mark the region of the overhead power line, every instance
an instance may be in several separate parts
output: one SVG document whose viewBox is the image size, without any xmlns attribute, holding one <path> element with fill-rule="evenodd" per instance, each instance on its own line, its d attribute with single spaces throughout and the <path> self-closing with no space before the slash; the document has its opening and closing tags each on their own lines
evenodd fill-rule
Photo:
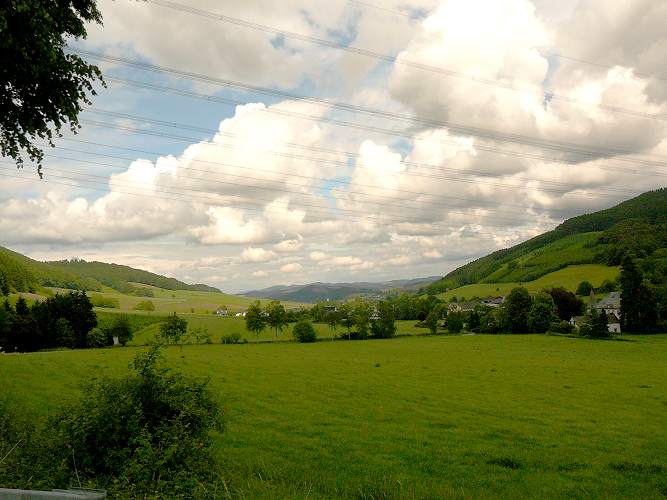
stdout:
<svg viewBox="0 0 667 500">
<path fill-rule="evenodd" d="M 663 162 L 637 157 L 635 151 L 608 147 L 602 148 L 560 141 L 555 141 L 516 134 L 505 133 L 491 129 L 462 125 L 447 121 L 426 120 L 410 116 L 313 97 L 300 95 L 242 84 L 205 75 L 181 71 L 125 58 L 115 57 L 88 51 L 72 50 L 78 54 L 153 72 L 171 74 L 202 82 L 296 100 L 343 111 L 400 121 L 413 125 L 431 128 L 446 128 L 463 136 L 471 136 L 496 142 L 508 142 L 531 147 L 567 153 L 585 158 L 593 158 L 615 156 L 617 161 L 654 166 L 667 167 L 666 157 L 658 155 L 650 155 L 656 158 L 663 158 Z M 109 76 L 105 76 L 106 80 L 136 87 L 236 106 L 247 103 L 241 101 L 208 95 L 197 92 L 145 82 L 136 81 Z M 291 116 L 353 128 L 363 129 L 382 134 L 414 138 L 414 134 L 364 125 L 351 122 L 272 108 L 269 112 Z M 616 155 L 636 155 L 631 158 L 620 157 Z M 480 150 L 483 145 L 475 145 Z"/>
<path fill-rule="evenodd" d="M 512 91 L 526 92 L 543 96 L 544 92 L 540 89 L 525 84 L 521 86 L 511 83 L 475 76 L 450 69 L 421 63 L 397 56 L 381 53 L 367 49 L 280 29 L 272 26 L 257 23 L 231 16 L 192 7 L 167 0 L 145 0 L 149 2 L 164 7 L 194 15 L 207 18 L 250 29 L 331 48 L 394 64 L 434 73 L 453 78 L 460 79 Z M 550 99 L 578 105 L 594 107 L 607 111 L 643 118 L 667 121 L 667 116 L 603 104 L 591 104 L 569 96 L 549 92 Z"/>
<path fill-rule="evenodd" d="M 125 119 L 182 130 L 191 130 L 237 139 L 238 135 L 233 133 L 161 120 L 157 120 L 130 114 L 113 112 L 105 110 L 89 110 L 89 112 L 101 114 L 107 116 Z M 401 163 L 407 166 L 440 172 L 451 171 L 461 175 L 465 175 L 473 177 L 483 177 L 498 178 L 492 173 L 477 170 L 448 167 L 407 160 L 402 160 Z M 359 153 L 296 144 L 291 142 L 284 145 L 292 148 L 337 155 L 344 155 L 351 158 L 360 158 Z M 259 149 L 272 155 L 345 166 L 339 161 L 319 157 L 315 158 L 282 151 Z M 667 177 L 667 172 L 641 172 L 636 170 L 597 165 L 593 164 L 586 167 L 645 176 Z M 549 185 L 561 186 L 567 188 L 576 189 L 580 185 L 562 182 L 528 178 L 524 180 L 539 182 Z M 219 147 L 231 149 L 248 149 L 232 144 L 214 142 L 210 144 Z M 600 188 L 607 191 L 629 193 L 628 189 Z M 372 165 L 357 162 L 355 165 L 363 169 L 368 168 L 372 169 Z M 100 126 L 108 126 L 95 121 L 83 119 L 84 123 L 88 123 Z M 540 157 L 536 158 L 531 157 L 531 159 L 547 160 L 562 162 L 558 159 Z M 416 175 L 421 173 L 407 171 L 399 173 L 403 175 Z M 460 145 L 455 141 L 448 141 L 449 144 Z M 111 129 L 117 125 L 109 125 Z M 513 152 L 506 152 L 507 155 Z"/>
<path fill-rule="evenodd" d="M 247 210 L 259 212 L 285 214 L 285 212 L 269 208 L 253 199 L 240 201 L 234 204 L 224 202 L 224 198 L 236 197 L 241 198 L 237 195 L 222 194 L 212 197 L 210 192 L 190 188 L 182 189 L 142 183 L 131 183 L 114 181 L 113 193 L 126 194 L 148 198 L 158 198 L 170 201 L 180 201 L 192 204 L 200 204 Z M 449 225 L 429 221 L 422 218 L 399 218 L 395 216 L 375 215 L 367 215 L 362 211 L 351 211 L 347 209 L 335 209 L 325 210 L 319 205 L 311 205 L 291 200 L 284 202 L 280 200 L 272 200 L 272 205 L 283 206 L 286 210 L 307 209 L 307 214 L 324 217 L 321 222 L 332 221 L 371 222 L 375 224 L 386 224 L 422 226 L 454 232 L 463 228 L 481 225 L 509 229 L 506 224 L 494 226 L 494 224 L 453 222 Z M 56 179 L 50 178 L 40 182 L 59 184 L 88 189 L 90 184 L 95 191 L 111 192 L 107 183 L 108 177 L 70 171 L 64 171 L 67 175 L 59 174 L 53 175 Z M 503 235 L 496 232 L 480 231 L 476 229 L 475 234 L 486 235 L 497 237 Z M 1 176 L 27 180 L 23 176 L 0 173 Z M 13 167 L 9 166 L 0 170 L 16 172 Z M 84 184 L 63 184 L 62 180 Z M 140 192 L 132 191 L 123 191 L 127 189 L 144 189 Z M 198 193 L 205 193 L 210 196 L 203 196 Z M 162 194 L 170 195 L 167 197 L 158 196 Z M 103 185 L 102 189 L 94 188 Z M 365 215 L 354 215 L 360 213 Z"/>
</svg>

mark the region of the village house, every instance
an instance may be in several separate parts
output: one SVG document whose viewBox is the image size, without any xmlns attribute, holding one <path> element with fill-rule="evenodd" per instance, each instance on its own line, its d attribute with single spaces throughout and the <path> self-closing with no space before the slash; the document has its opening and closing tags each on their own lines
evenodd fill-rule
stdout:
<svg viewBox="0 0 667 500">
<path fill-rule="evenodd" d="M 501 297 L 488 297 L 481 300 L 482 305 L 494 308 L 500 307 L 504 302 L 505 298 L 504 296 L 499 296 Z"/>
<path fill-rule="evenodd" d="M 467 302 L 453 302 L 449 304 L 448 309 L 449 312 L 469 312 L 474 310 L 476 305 L 480 303 L 477 301 L 469 301 Z"/>
<path fill-rule="evenodd" d="M 220 308 L 215 311 L 215 315 L 218 316 L 223 317 L 227 317 L 229 314 L 227 309 Z"/>
<path fill-rule="evenodd" d="M 621 308 L 620 299 L 620 292 L 612 292 L 607 295 L 598 301 L 597 302 L 593 296 L 590 304 L 591 309 L 595 309 L 599 311 L 604 311 L 608 315 L 614 314 L 618 318 L 620 318 L 620 312 Z"/>
</svg>

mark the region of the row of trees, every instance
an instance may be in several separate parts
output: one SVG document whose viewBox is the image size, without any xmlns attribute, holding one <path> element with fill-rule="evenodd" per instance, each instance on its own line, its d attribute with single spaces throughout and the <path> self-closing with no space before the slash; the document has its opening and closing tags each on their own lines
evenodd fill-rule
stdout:
<svg viewBox="0 0 667 500">
<path fill-rule="evenodd" d="M 9 352 L 29 352 L 44 349 L 102 347 L 113 345 L 115 337 L 124 346 L 132 337 L 132 328 L 127 317 L 120 314 L 114 321 L 103 327 L 98 326 L 97 318 L 93 309 L 93 305 L 86 293 L 82 291 L 55 295 L 43 301 L 29 305 L 23 297 L 19 297 L 14 307 L 6 298 L 0 309 L 0 351 Z"/>
</svg>

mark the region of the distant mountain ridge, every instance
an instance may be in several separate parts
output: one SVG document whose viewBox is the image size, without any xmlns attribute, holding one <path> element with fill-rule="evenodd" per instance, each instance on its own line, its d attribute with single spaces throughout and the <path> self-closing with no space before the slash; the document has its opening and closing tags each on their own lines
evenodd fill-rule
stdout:
<svg viewBox="0 0 667 500">
<path fill-rule="evenodd" d="M 187 284 L 176 279 L 127 266 L 94 261 L 90 262 L 78 259 L 48 262 L 41 262 L 0 246 L 0 282 L 5 282 L 12 291 L 33 291 L 40 287 L 54 287 L 95 291 L 100 291 L 106 286 L 124 293 L 140 293 L 142 287 L 138 287 L 134 283 L 152 286 L 170 290 L 211 291 L 220 292 L 217 288 L 202 284 Z"/>
<path fill-rule="evenodd" d="M 455 269 L 439 280 L 425 287 L 429 293 L 437 293 L 469 284 L 531 281 L 569 265 L 597 263 L 617 266 L 625 253 L 644 258 L 654 254 L 657 250 L 667 248 L 667 187 L 639 195 L 608 209 L 571 218 L 565 221 L 553 230 L 526 241 L 513 247 L 497 251 Z"/>
<path fill-rule="evenodd" d="M 416 288 L 440 279 L 439 275 L 425 278 L 394 280 L 379 282 L 323 283 L 319 282 L 297 285 L 281 285 L 244 292 L 240 295 L 252 297 L 311 303 L 327 300 L 343 300 L 355 295 L 380 293 L 395 289 Z"/>
</svg>

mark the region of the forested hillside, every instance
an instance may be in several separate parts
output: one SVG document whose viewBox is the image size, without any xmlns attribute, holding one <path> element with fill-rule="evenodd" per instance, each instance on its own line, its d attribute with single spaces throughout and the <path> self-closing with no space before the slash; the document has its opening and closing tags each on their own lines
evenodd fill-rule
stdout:
<svg viewBox="0 0 667 500">
<path fill-rule="evenodd" d="M 220 291 L 215 288 L 200 284 L 190 285 L 175 279 L 121 265 L 98 262 L 87 262 L 79 259 L 53 262 L 40 262 L 0 246 L 0 285 L 7 293 L 11 291 L 22 292 L 32 292 L 41 287 L 53 287 L 93 291 L 100 291 L 106 286 L 124 293 L 132 293 L 141 294 L 144 289 L 133 284 L 138 283 L 171 290 L 208 291 Z"/>
<path fill-rule="evenodd" d="M 497 251 L 454 270 L 427 288 L 430 293 L 437 293 L 464 285 L 475 283 L 496 283 L 534 280 L 546 274 L 573 264 L 602 263 L 609 265 L 618 265 L 626 253 L 641 259 L 649 259 L 645 265 L 653 268 L 657 264 L 649 262 L 656 251 L 667 246 L 667 189 L 663 188 L 643 194 L 609 209 L 569 219 L 553 230 L 510 248 Z M 661 259 L 660 254 L 655 257 Z"/>
</svg>

